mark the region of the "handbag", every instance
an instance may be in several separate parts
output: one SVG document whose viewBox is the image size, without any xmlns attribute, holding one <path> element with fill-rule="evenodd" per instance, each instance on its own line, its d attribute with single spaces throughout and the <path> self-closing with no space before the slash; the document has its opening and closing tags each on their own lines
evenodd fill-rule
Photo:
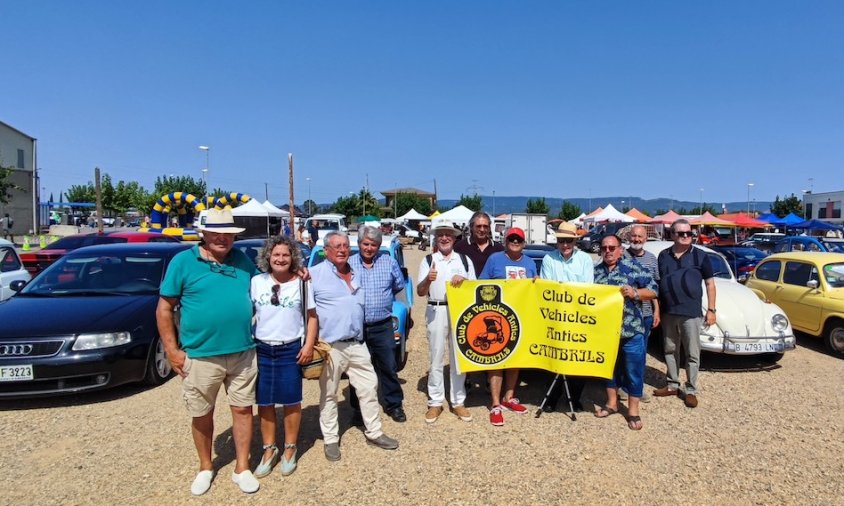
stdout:
<svg viewBox="0 0 844 506">
<path fill-rule="evenodd" d="M 326 363 L 330 362 L 330 357 L 331 345 L 318 338 L 313 349 L 313 355 L 311 361 L 301 365 L 301 374 L 304 379 L 319 379 Z M 307 302 L 306 289 L 306 283 L 300 279 L 300 285 L 301 305 L 305 330 L 305 335 L 302 339 L 303 346 L 307 335 L 308 319 L 306 306 Z"/>
</svg>

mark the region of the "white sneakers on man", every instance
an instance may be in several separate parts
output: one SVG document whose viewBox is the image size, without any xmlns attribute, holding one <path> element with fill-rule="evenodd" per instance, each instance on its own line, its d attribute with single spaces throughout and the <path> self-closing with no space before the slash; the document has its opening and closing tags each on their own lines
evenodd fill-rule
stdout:
<svg viewBox="0 0 844 506">
<path fill-rule="evenodd" d="M 242 492 L 247 493 L 252 493 L 257 492 L 260 486 L 259 482 L 254 476 L 251 471 L 248 469 L 240 473 L 232 473 L 232 481 L 237 484 Z"/>
<path fill-rule="evenodd" d="M 202 495 L 207 492 L 210 488 L 214 475 L 213 471 L 207 470 L 203 470 L 198 473 L 191 485 L 191 494 L 197 496 Z"/>
</svg>

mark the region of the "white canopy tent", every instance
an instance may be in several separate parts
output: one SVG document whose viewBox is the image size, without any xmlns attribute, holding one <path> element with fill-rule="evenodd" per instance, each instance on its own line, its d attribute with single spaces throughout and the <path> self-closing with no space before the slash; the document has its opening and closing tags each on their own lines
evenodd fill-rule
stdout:
<svg viewBox="0 0 844 506">
<path fill-rule="evenodd" d="M 569 219 L 569 223 L 576 224 L 574 225 L 580 226 L 582 225 L 586 217 L 586 213 L 581 213 L 579 216 L 574 219 L 570 220 Z"/>
<path fill-rule="evenodd" d="M 268 200 L 261 204 L 270 212 L 269 216 L 280 217 L 289 217 L 289 212 L 281 209 L 275 206 Z"/>
<path fill-rule="evenodd" d="M 432 225 L 435 226 L 441 222 L 448 221 L 456 225 L 467 225 L 474 213 L 475 212 L 461 205 L 438 215 L 432 219 Z"/>
<path fill-rule="evenodd" d="M 270 222 L 272 218 L 274 225 L 283 215 L 276 213 L 271 214 L 270 210 L 255 199 L 251 200 L 232 209 L 232 215 L 237 225 L 246 228 L 245 232 L 239 235 L 241 238 L 262 237 L 269 237 L 271 234 Z"/>
<path fill-rule="evenodd" d="M 413 208 L 403 215 L 397 218 L 397 221 L 424 220 L 428 220 L 428 217 L 418 212 Z"/>
<path fill-rule="evenodd" d="M 618 211 L 609 203 L 602 211 L 594 215 L 584 219 L 584 221 L 596 223 L 607 222 L 621 222 L 630 223 L 636 221 L 634 218 Z"/>
</svg>

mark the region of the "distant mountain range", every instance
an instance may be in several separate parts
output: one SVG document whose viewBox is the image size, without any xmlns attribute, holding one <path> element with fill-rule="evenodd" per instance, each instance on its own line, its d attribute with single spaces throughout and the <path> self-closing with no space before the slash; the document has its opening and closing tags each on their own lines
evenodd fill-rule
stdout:
<svg viewBox="0 0 844 506">
<path fill-rule="evenodd" d="M 624 209 L 633 207 L 652 216 L 659 210 L 679 209 L 683 208 L 689 210 L 701 206 L 699 201 L 686 201 L 667 198 L 643 199 L 633 197 L 631 206 L 631 196 L 623 197 L 561 198 L 544 197 L 550 209 L 550 214 L 555 215 L 560 211 L 563 202 L 567 201 L 580 207 L 582 211 L 588 213 L 598 207 L 604 207 L 609 203 L 620 211 Z M 529 199 L 536 199 L 541 197 L 513 196 L 482 196 L 483 209 L 488 212 L 497 214 L 519 212 L 524 212 Z M 704 204 L 714 207 L 719 212 L 735 212 L 747 210 L 747 202 L 719 202 L 715 203 L 704 201 Z M 751 211 L 766 212 L 770 209 L 771 201 L 751 201 L 750 205 Z M 439 208 L 452 208 L 456 203 L 457 199 L 438 199 Z"/>
</svg>

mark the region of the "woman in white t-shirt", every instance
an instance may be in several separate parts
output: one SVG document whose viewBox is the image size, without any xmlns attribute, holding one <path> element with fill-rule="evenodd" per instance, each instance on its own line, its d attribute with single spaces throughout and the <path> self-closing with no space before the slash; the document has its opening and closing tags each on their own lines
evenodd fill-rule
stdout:
<svg viewBox="0 0 844 506">
<path fill-rule="evenodd" d="M 305 282 L 297 275 L 302 265 L 302 256 L 298 244 L 288 236 L 274 236 L 267 240 L 258 257 L 258 266 L 265 272 L 251 279 L 251 297 L 255 313 L 254 335 L 256 342 L 258 369 L 256 393 L 264 453 L 255 473 L 256 478 L 268 475 L 280 456 L 282 476 L 287 476 L 296 469 L 297 441 L 301 418 L 302 384 L 300 365 L 311 360 L 318 330 L 316 310 L 309 282 Z M 276 441 L 276 418 L 275 405 L 283 405 L 284 444 L 281 456 Z M 307 319 L 303 308 L 303 302 L 307 308 Z"/>
</svg>

